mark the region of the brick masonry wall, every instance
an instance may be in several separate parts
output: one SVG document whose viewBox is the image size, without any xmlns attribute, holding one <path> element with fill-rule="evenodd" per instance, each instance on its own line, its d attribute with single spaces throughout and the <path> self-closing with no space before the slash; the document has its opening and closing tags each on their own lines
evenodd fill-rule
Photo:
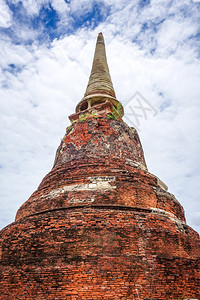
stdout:
<svg viewBox="0 0 200 300">
<path fill-rule="evenodd" d="M 110 159 L 108 166 L 96 162 L 95 174 L 93 164 L 86 162 L 75 169 L 74 166 L 65 165 L 61 168 L 52 171 L 46 178 L 40 187 L 18 211 L 16 219 L 38 212 L 50 209 L 72 206 L 83 204 L 107 204 L 132 206 L 142 208 L 155 208 L 162 209 L 172 214 L 181 220 L 185 222 L 184 212 L 183 208 L 174 196 L 160 188 L 155 177 L 148 173 L 138 169 L 133 169 L 129 172 L 125 167 L 120 172 L 120 166 L 123 166 L 122 161 L 118 162 Z M 110 168 L 115 166 L 115 170 Z M 126 175 L 124 173 L 126 169 Z"/>
<path fill-rule="evenodd" d="M 200 242 L 198 234 L 186 225 L 183 208 L 173 195 L 164 190 L 157 177 L 148 172 L 144 158 L 141 144 L 136 131 L 130 128 L 121 120 L 108 120 L 105 114 L 97 116 L 88 116 L 75 123 L 67 129 L 66 133 L 58 149 L 53 169 L 44 178 L 38 188 L 24 204 L 18 210 L 15 222 L 3 229 L 0 233 L 0 299 L 4 300 L 21 299 L 67 299 L 71 300 L 80 299 L 155 299 L 200 299 Z"/>
<path fill-rule="evenodd" d="M 110 204 L 132 206 L 142 208 L 153 208 L 162 209 L 167 212 L 171 213 L 180 220 L 185 221 L 184 212 L 182 207 L 175 197 L 161 188 L 156 177 L 147 171 L 142 148 L 137 132 L 130 129 L 122 120 L 109 120 L 103 115 L 97 118 L 93 116 L 88 117 L 85 121 L 76 123 L 66 130 L 66 134 L 59 147 L 57 153 L 54 166 L 51 172 L 44 178 L 36 192 L 22 205 L 17 214 L 16 220 L 34 213 L 50 209 L 72 206 L 83 204 Z"/>
<path fill-rule="evenodd" d="M 191 298 L 200 299 L 200 259 L 198 234 L 186 225 L 181 228 L 171 219 L 159 213 L 153 213 L 147 209 L 140 210 L 116 207 L 80 207 L 56 210 L 27 217 L 6 227 L 1 233 L 1 263 L 0 267 L 1 293 L 0 299 L 146 299 L 182 299 Z"/>
</svg>

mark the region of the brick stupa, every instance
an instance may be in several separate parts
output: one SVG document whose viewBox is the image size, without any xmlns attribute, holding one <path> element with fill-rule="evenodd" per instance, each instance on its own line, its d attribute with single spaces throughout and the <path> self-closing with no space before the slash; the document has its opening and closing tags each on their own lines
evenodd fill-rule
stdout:
<svg viewBox="0 0 200 300">
<path fill-rule="evenodd" d="M 155 176 L 148 172 L 139 137 L 135 129 L 131 128 L 122 121 L 123 107 L 116 98 L 108 68 L 103 37 L 101 32 L 98 37 L 90 79 L 84 97 L 76 107 L 76 113 L 69 117 L 72 122 L 58 148 L 53 168 L 42 181 L 38 188 L 26 202 L 18 210 L 15 222 L 9 225 L 1 231 L 0 264 L 0 299 L 6 300 L 17 299 L 74 299 L 166 299 L 200 299 L 200 244 L 199 235 L 186 224 L 183 208 L 173 195 L 167 192 L 167 187 Z"/>
</svg>

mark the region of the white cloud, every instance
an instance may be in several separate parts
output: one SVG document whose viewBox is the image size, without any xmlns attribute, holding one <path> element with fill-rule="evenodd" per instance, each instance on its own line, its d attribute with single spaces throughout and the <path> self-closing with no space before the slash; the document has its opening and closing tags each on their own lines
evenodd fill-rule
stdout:
<svg viewBox="0 0 200 300">
<path fill-rule="evenodd" d="M 5 41 L 1 41 L 0 44 L 0 65 L 2 68 L 6 68 L 9 64 L 14 64 L 22 66 L 28 63 L 29 63 L 32 58 L 32 55 L 30 51 L 25 47 L 20 45 L 16 45 L 12 44 L 9 40 Z"/>
<path fill-rule="evenodd" d="M 41 8 L 41 6 L 47 3 L 48 3 L 48 1 L 42 0 L 22 0 L 23 5 L 27 12 L 31 15 L 37 15 L 39 12 Z"/>
<path fill-rule="evenodd" d="M 179 21 L 175 20 L 165 20 L 165 21 L 162 25 L 157 36 L 158 48 L 160 49 L 157 51 L 161 52 L 162 50 L 162 54 L 166 54 L 165 53 L 169 54 L 172 52 L 176 52 L 177 48 L 184 46 L 183 44 L 187 38 L 188 39 L 191 36 L 196 34 L 197 30 L 197 25 L 194 24 L 188 21 L 182 21 L 184 20 Z"/>
<path fill-rule="evenodd" d="M 63 15 L 62 16 L 65 20 L 70 10 L 70 4 L 67 3 L 63 0 L 20 0 L 11 0 L 12 3 L 16 5 L 20 3 L 22 3 L 23 6 L 29 16 L 33 17 L 38 16 L 42 7 L 49 7 L 50 4 L 52 6 L 54 10 L 56 10 L 59 15 Z M 0 0 L 2 1 L 4 0 Z"/>
<path fill-rule="evenodd" d="M 63 0 L 23 0 L 11 0 L 15 5 L 19 3 L 22 3 L 24 8 L 25 8 L 28 15 L 33 16 L 31 17 L 38 15 L 42 7 L 47 7 L 51 4 L 54 10 L 56 10 L 59 14 L 63 14 L 63 15 L 69 12 L 69 4 L 67 3 Z"/>
<path fill-rule="evenodd" d="M 71 1 L 70 2 L 70 9 L 72 13 L 77 13 L 75 14 L 80 13 L 78 14 L 82 15 L 87 12 L 91 10 L 93 2 L 94 2 L 94 0 L 90 1 L 86 0 L 80 0 L 82 1 L 77 0 L 73 0 Z"/>
<path fill-rule="evenodd" d="M 24 8 L 26 9 L 26 13 L 27 13 L 31 16 L 38 15 L 41 8 L 43 6 L 49 3 L 49 1 L 47 0 L 11 0 L 12 3 L 16 5 L 16 4 L 21 3 L 22 3 Z"/>
<path fill-rule="evenodd" d="M 68 14 L 70 10 L 69 6 L 68 2 L 67 4 L 64 0 L 52 0 L 52 7 L 59 13 L 65 15 L 63 14 Z"/>
<path fill-rule="evenodd" d="M 9 8 L 4 0 L 0 0 L 0 27 L 2 27 L 7 28 L 11 26 L 12 22 L 12 14 Z"/>
</svg>

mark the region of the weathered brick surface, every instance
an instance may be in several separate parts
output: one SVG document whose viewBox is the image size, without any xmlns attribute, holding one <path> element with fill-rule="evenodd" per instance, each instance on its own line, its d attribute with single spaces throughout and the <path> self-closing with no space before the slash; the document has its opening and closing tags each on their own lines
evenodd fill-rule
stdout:
<svg viewBox="0 0 200 300">
<path fill-rule="evenodd" d="M 33 194 L 19 209 L 16 217 L 16 221 L 1 231 L 0 266 L 1 275 L 0 280 L 1 294 L 0 299 L 179 299 L 194 298 L 198 299 L 200 282 L 200 244 L 198 234 L 186 225 L 183 208 L 174 196 L 164 190 L 160 185 L 158 178 L 147 171 L 142 149 L 137 133 L 120 120 L 109 120 L 104 114 L 98 117 L 90 116 L 83 121 L 75 123 L 67 131 L 65 136 L 58 149 L 54 166 L 50 173 L 45 176 L 37 190 Z"/>
<path fill-rule="evenodd" d="M 183 208 L 175 198 L 175 197 L 158 186 L 157 178 L 148 172 L 146 166 L 140 141 L 136 131 L 131 129 L 123 122 L 119 120 L 108 120 L 105 115 L 98 118 L 90 117 L 83 122 L 73 124 L 67 131 L 65 136 L 58 149 L 54 166 L 52 170 L 43 180 L 38 189 L 22 207 L 18 211 L 16 219 L 38 212 L 45 210 L 83 204 L 106 204 L 125 205 L 137 207 L 162 209 L 173 214 L 181 220 L 185 220 Z"/>
<path fill-rule="evenodd" d="M 45 177 L 38 188 L 18 211 L 16 221 L 1 231 L 1 299 L 163 299 L 170 299 L 199 298 L 199 266 L 200 248 L 198 234 L 185 224 L 184 210 L 174 196 L 162 189 L 156 177 L 147 171 L 142 149 L 137 133 L 120 120 L 108 120 L 106 116 L 101 115 L 97 118 L 92 115 L 82 122 L 75 123 L 67 131 L 65 136 L 58 149 L 54 166 L 50 173 Z"/>
<path fill-rule="evenodd" d="M 165 216 L 145 210 L 139 211 L 135 209 L 105 207 L 80 207 L 57 210 L 30 216 L 8 226 L 2 232 L 1 285 L 3 293 L 0 299 L 54 299 L 169 299 L 198 298 L 200 294 L 200 276 L 199 241 L 198 234 L 186 225 L 182 228 L 178 227 L 175 222 Z"/>
</svg>

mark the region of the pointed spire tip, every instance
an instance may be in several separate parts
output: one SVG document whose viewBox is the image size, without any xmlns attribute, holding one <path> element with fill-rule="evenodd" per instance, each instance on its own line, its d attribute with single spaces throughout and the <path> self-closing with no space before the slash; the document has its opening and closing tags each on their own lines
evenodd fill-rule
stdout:
<svg viewBox="0 0 200 300">
<path fill-rule="evenodd" d="M 83 99 L 79 102 L 76 108 L 76 112 L 80 112 L 97 104 L 95 103 L 101 103 L 109 101 L 116 107 L 118 102 L 115 93 L 110 75 L 108 66 L 107 62 L 105 46 L 104 39 L 102 32 L 98 34 L 96 45 L 93 62 L 89 80 Z"/>
<path fill-rule="evenodd" d="M 101 42 L 102 43 L 103 42 L 104 44 L 104 38 L 102 33 L 101 31 L 98 35 L 97 39 L 97 43 Z"/>
</svg>

